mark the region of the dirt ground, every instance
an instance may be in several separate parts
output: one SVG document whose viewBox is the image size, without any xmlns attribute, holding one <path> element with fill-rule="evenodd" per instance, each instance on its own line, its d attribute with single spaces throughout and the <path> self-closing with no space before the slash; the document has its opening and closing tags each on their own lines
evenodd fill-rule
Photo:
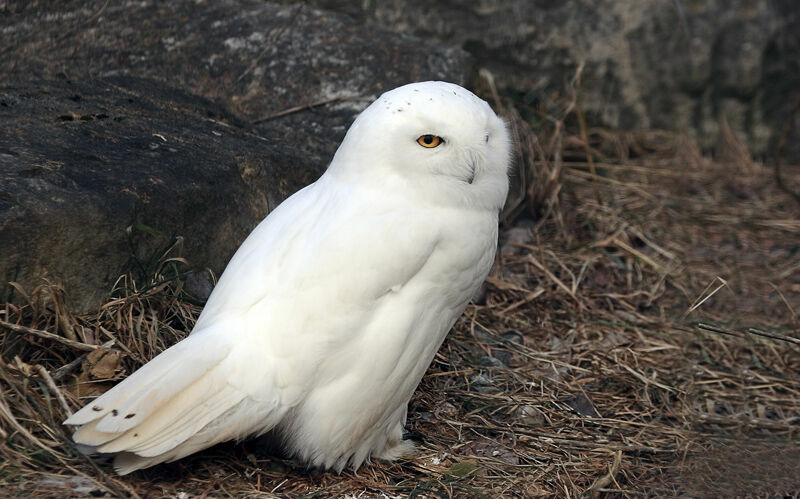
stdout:
<svg viewBox="0 0 800 499">
<path fill-rule="evenodd" d="M 182 290 L 183 262 L 167 252 L 148 283 L 121 278 L 110 302 L 94 313 L 74 315 L 65 307 L 64 291 L 51 282 L 27 291 L 28 304 L 0 306 L 0 454 L 0 491 L 9 496 L 329 497 L 672 496 L 784 495 L 800 493 L 800 333 L 800 203 L 791 189 L 800 183 L 800 168 L 783 165 L 780 183 L 770 161 L 755 161 L 731 133 L 712 151 L 701 153 L 688 136 L 665 132 L 625 133 L 585 128 L 572 99 L 550 114 L 539 109 L 516 108 L 495 99 L 515 128 L 520 152 L 495 267 L 476 303 L 469 306 L 436 357 L 411 402 L 407 427 L 420 438 L 418 454 L 394 463 L 379 462 L 340 474 L 305 470 L 268 452 L 256 441 L 221 445 L 179 461 L 119 478 L 106 461 L 88 459 L 75 451 L 60 420 L 188 332 L 201 309 Z"/>
</svg>

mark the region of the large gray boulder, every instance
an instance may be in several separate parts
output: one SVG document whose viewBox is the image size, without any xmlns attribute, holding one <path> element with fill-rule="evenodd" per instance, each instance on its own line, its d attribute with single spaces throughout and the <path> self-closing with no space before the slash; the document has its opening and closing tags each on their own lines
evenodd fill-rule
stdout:
<svg viewBox="0 0 800 499">
<path fill-rule="evenodd" d="M 443 1 L 401 0 L 390 2 L 347 2 L 339 0 L 311 0 L 312 4 L 346 13 L 366 24 L 413 35 L 463 48 L 474 56 L 480 65 L 493 71 L 500 86 L 533 107 L 545 101 L 554 93 L 562 93 L 581 62 L 585 62 L 581 88 L 583 104 L 591 123 L 607 127 L 629 129 L 655 128 L 691 132 L 706 146 L 713 146 L 719 137 L 723 120 L 759 155 L 773 149 L 781 137 L 800 87 L 800 2 L 792 0 L 556 0 Z"/>
<path fill-rule="evenodd" d="M 42 275 L 63 283 L 74 306 L 81 310 L 101 303 L 120 274 L 132 270 L 139 279 L 153 272 L 162 251 L 179 236 L 183 239 L 183 255 L 194 263 L 221 271 L 237 245 L 260 219 L 288 195 L 316 179 L 324 167 L 308 160 L 290 146 L 241 130 L 223 109 L 204 99 L 149 80 L 119 77 L 88 82 L 34 81 L 0 90 L 0 183 L 0 275 L 5 283 L 16 280 L 30 289 Z"/>
<path fill-rule="evenodd" d="M 18 299 L 8 281 L 17 281 L 30 290 L 44 275 L 64 283 L 73 308 L 84 311 L 101 303 L 120 273 L 133 271 L 143 279 L 154 259 L 180 235 L 183 241 L 183 254 L 195 268 L 209 267 L 218 274 L 249 231 L 278 203 L 322 173 L 353 117 L 381 92 L 410 81 L 441 79 L 464 84 L 470 75 L 470 61 L 465 52 L 358 24 L 350 18 L 305 7 L 274 5 L 257 0 L 105 2 L 104 0 L 5 2 L 0 11 L 0 299 Z"/>
<path fill-rule="evenodd" d="M 439 79 L 465 84 L 472 68 L 466 52 L 375 28 L 367 28 L 350 17 L 305 6 L 278 5 L 260 0 L 223 0 L 199 2 L 193 0 L 118 2 L 99 0 L 35 0 L 14 5 L 3 19 L 6 26 L 0 32 L 0 81 L 25 81 L 32 75 L 48 78 L 63 76 L 75 81 L 125 75 L 151 78 L 214 101 L 273 138 L 289 141 L 322 161 L 334 151 L 352 117 L 381 92 L 412 81 Z M 306 112 L 271 118 L 287 110 L 331 101 Z"/>
</svg>

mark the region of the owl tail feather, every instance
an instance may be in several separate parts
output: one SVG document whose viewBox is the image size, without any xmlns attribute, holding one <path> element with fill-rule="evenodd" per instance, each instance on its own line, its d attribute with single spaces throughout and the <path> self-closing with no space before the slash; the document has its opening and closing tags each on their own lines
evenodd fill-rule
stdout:
<svg viewBox="0 0 800 499">
<path fill-rule="evenodd" d="M 230 355 L 231 347 L 216 335 L 194 334 L 162 353 L 122 382 L 67 419 L 64 424 L 79 426 L 72 437 L 76 443 L 93 447 L 97 453 L 118 453 L 115 459 L 115 467 L 118 473 L 125 474 L 166 461 L 172 461 L 225 440 L 238 437 L 242 426 L 219 420 L 223 416 L 231 416 L 247 395 L 228 383 L 224 361 Z M 211 426 L 216 430 L 209 432 Z"/>
</svg>

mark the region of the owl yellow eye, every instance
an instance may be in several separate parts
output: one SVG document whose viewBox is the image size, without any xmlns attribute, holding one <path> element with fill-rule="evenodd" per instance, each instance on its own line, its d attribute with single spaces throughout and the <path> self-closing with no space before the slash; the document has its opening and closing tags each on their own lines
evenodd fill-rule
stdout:
<svg viewBox="0 0 800 499">
<path fill-rule="evenodd" d="M 421 136 L 417 139 L 417 143 L 422 146 L 426 148 L 434 148 L 445 142 L 442 138 L 434 135 L 427 134 Z"/>
</svg>

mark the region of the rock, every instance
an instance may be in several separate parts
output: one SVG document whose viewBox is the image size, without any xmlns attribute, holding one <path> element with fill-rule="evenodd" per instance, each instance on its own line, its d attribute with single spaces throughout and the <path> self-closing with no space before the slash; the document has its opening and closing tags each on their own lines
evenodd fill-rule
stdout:
<svg viewBox="0 0 800 499">
<path fill-rule="evenodd" d="M 383 91 L 413 81 L 440 79 L 465 84 L 472 69 L 467 54 L 461 50 L 365 26 L 352 18 L 302 5 L 295 6 L 279 5 L 258 0 L 179 1 L 163 2 L 152 0 L 130 2 L 34 0 L 8 3 L 3 37 L 14 37 L 14 43 L 0 55 L 0 80 L 25 81 L 32 74 L 48 77 L 63 75 L 72 80 L 124 75 L 152 78 L 214 101 L 260 129 L 268 138 L 282 140 L 313 155 L 315 161 L 327 164 L 354 116 Z M 301 111 L 282 116 L 275 116 L 297 107 Z M 309 110 L 304 107 L 325 102 Z"/>
<path fill-rule="evenodd" d="M 71 305 L 77 312 L 99 306 L 120 273 L 136 270 L 140 279 L 177 236 L 183 237 L 183 254 L 196 269 L 208 268 L 219 276 L 230 256 L 253 227 L 280 201 L 321 175 L 354 116 L 383 91 L 411 81 L 437 79 L 466 83 L 471 60 L 463 51 L 361 25 L 350 18 L 305 7 L 277 5 L 255 0 L 131 2 L 33 0 L 0 3 L 0 79 L 6 87 L 0 91 L 0 272 L 2 299 L 20 298 L 6 282 L 17 281 L 30 290 L 44 274 L 64 282 Z M 207 291 L 203 284 L 190 286 L 202 300 Z"/>
<path fill-rule="evenodd" d="M 518 407 L 517 414 L 518 422 L 524 425 L 537 427 L 546 425 L 547 423 L 546 417 L 542 411 L 533 405 L 523 405 Z"/>
<path fill-rule="evenodd" d="M 526 227 L 513 227 L 503 232 L 503 239 L 499 249 L 502 257 L 507 258 L 519 253 L 523 250 L 519 245 L 526 244 L 530 244 L 533 240 L 533 231 Z"/>
<path fill-rule="evenodd" d="M 434 413 L 437 417 L 441 417 L 443 415 L 450 417 L 458 414 L 458 410 L 452 403 L 448 402 L 442 402 L 435 405 Z"/>
<path fill-rule="evenodd" d="M 213 289 L 214 285 L 211 277 L 208 272 L 195 270 L 187 273 L 185 280 L 185 287 L 187 292 L 192 296 L 202 302 L 206 302 Z"/>
<path fill-rule="evenodd" d="M 490 350 L 490 357 L 498 361 L 499 363 L 498 367 L 506 368 L 510 366 L 515 363 L 513 354 L 507 350 L 492 348 Z"/>
<path fill-rule="evenodd" d="M 435 419 L 435 417 L 433 413 L 426 411 L 418 411 L 420 412 L 416 412 L 416 417 L 422 421 L 427 422 L 429 422 Z"/>
<path fill-rule="evenodd" d="M 656 128 L 692 132 L 709 148 L 718 141 L 722 119 L 758 154 L 762 154 L 776 146 L 797 97 L 800 75 L 800 2 L 757 0 L 694 0 L 621 2 L 613 0 L 502 0 L 493 2 L 400 0 L 393 2 L 343 2 L 339 0 L 309 0 L 313 5 L 348 13 L 364 23 L 461 47 L 473 54 L 480 66 L 490 69 L 506 91 L 534 107 L 547 102 L 553 92 L 563 93 L 565 84 L 572 79 L 581 61 L 585 61 L 581 89 L 582 103 L 591 123 L 613 128 L 638 129 Z M 786 149 L 800 158 L 796 148 Z"/>
<path fill-rule="evenodd" d="M 564 403 L 573 409 L 576 413 L 585 418 L 596 418 L 600 417 L 591 400 L 587 395 L 582 393 L 564 400 Z"/>
<path fill-rule="evenodd" d="M 507 366 L 500 359 L 494 356 L 483 355 L 478 360 L 478 365 L 482 367 L 495 367 L 506 368 Z M 481 385 L 484 379 L 481 378 L 476 378 L 475 383 Z"/>
<path fill-rule="evenodd" d="M 472 328 L 473 336 L 479 341 L 483 343 L 491 344 L 496 342 L 496 338 L 490 330 L 480 324 L 476 323 Z"/>
<path fill-rule="evenodd" d="M 512 329 L 504 331 L 501 336 L 501 340 L 508 343 L 513 344 L 520 344 L 520 345 L 524 344 L 524 335 L 520 331 Z"/>
<path fill-rule="evenodd" d="M 495 381 L 486 373 L 480 372 L 472 376 L 470 380 L 470 391 L 473 391 L 481 393 L 494 393 L 498 391 Z"/>
<path fill-rule="evenodd" d="M 280 141 L 269 140 L 232 126 L 224 110 L 206 100 L 145 79 L 118 78 L 88 82 L 38 81 L 0 90 L 0 129 L 9 131 L 0 135 L 0 277 L 3 281 L 3 298 L 9 298 L 8 281 L 16 281 L 31 289 L 44 274 L 63 282 L 74 307 L 80 311 L 101 303 L 120 274 L 133 269 L 140 278 L 151 276 L 162 251 L 179 236 L 183 239 L 183 254 L 189 261 L 221 271 L 240 242 L 268 211 L 296 190 L 316 179 L 323 169 Z"/>
</svg>

